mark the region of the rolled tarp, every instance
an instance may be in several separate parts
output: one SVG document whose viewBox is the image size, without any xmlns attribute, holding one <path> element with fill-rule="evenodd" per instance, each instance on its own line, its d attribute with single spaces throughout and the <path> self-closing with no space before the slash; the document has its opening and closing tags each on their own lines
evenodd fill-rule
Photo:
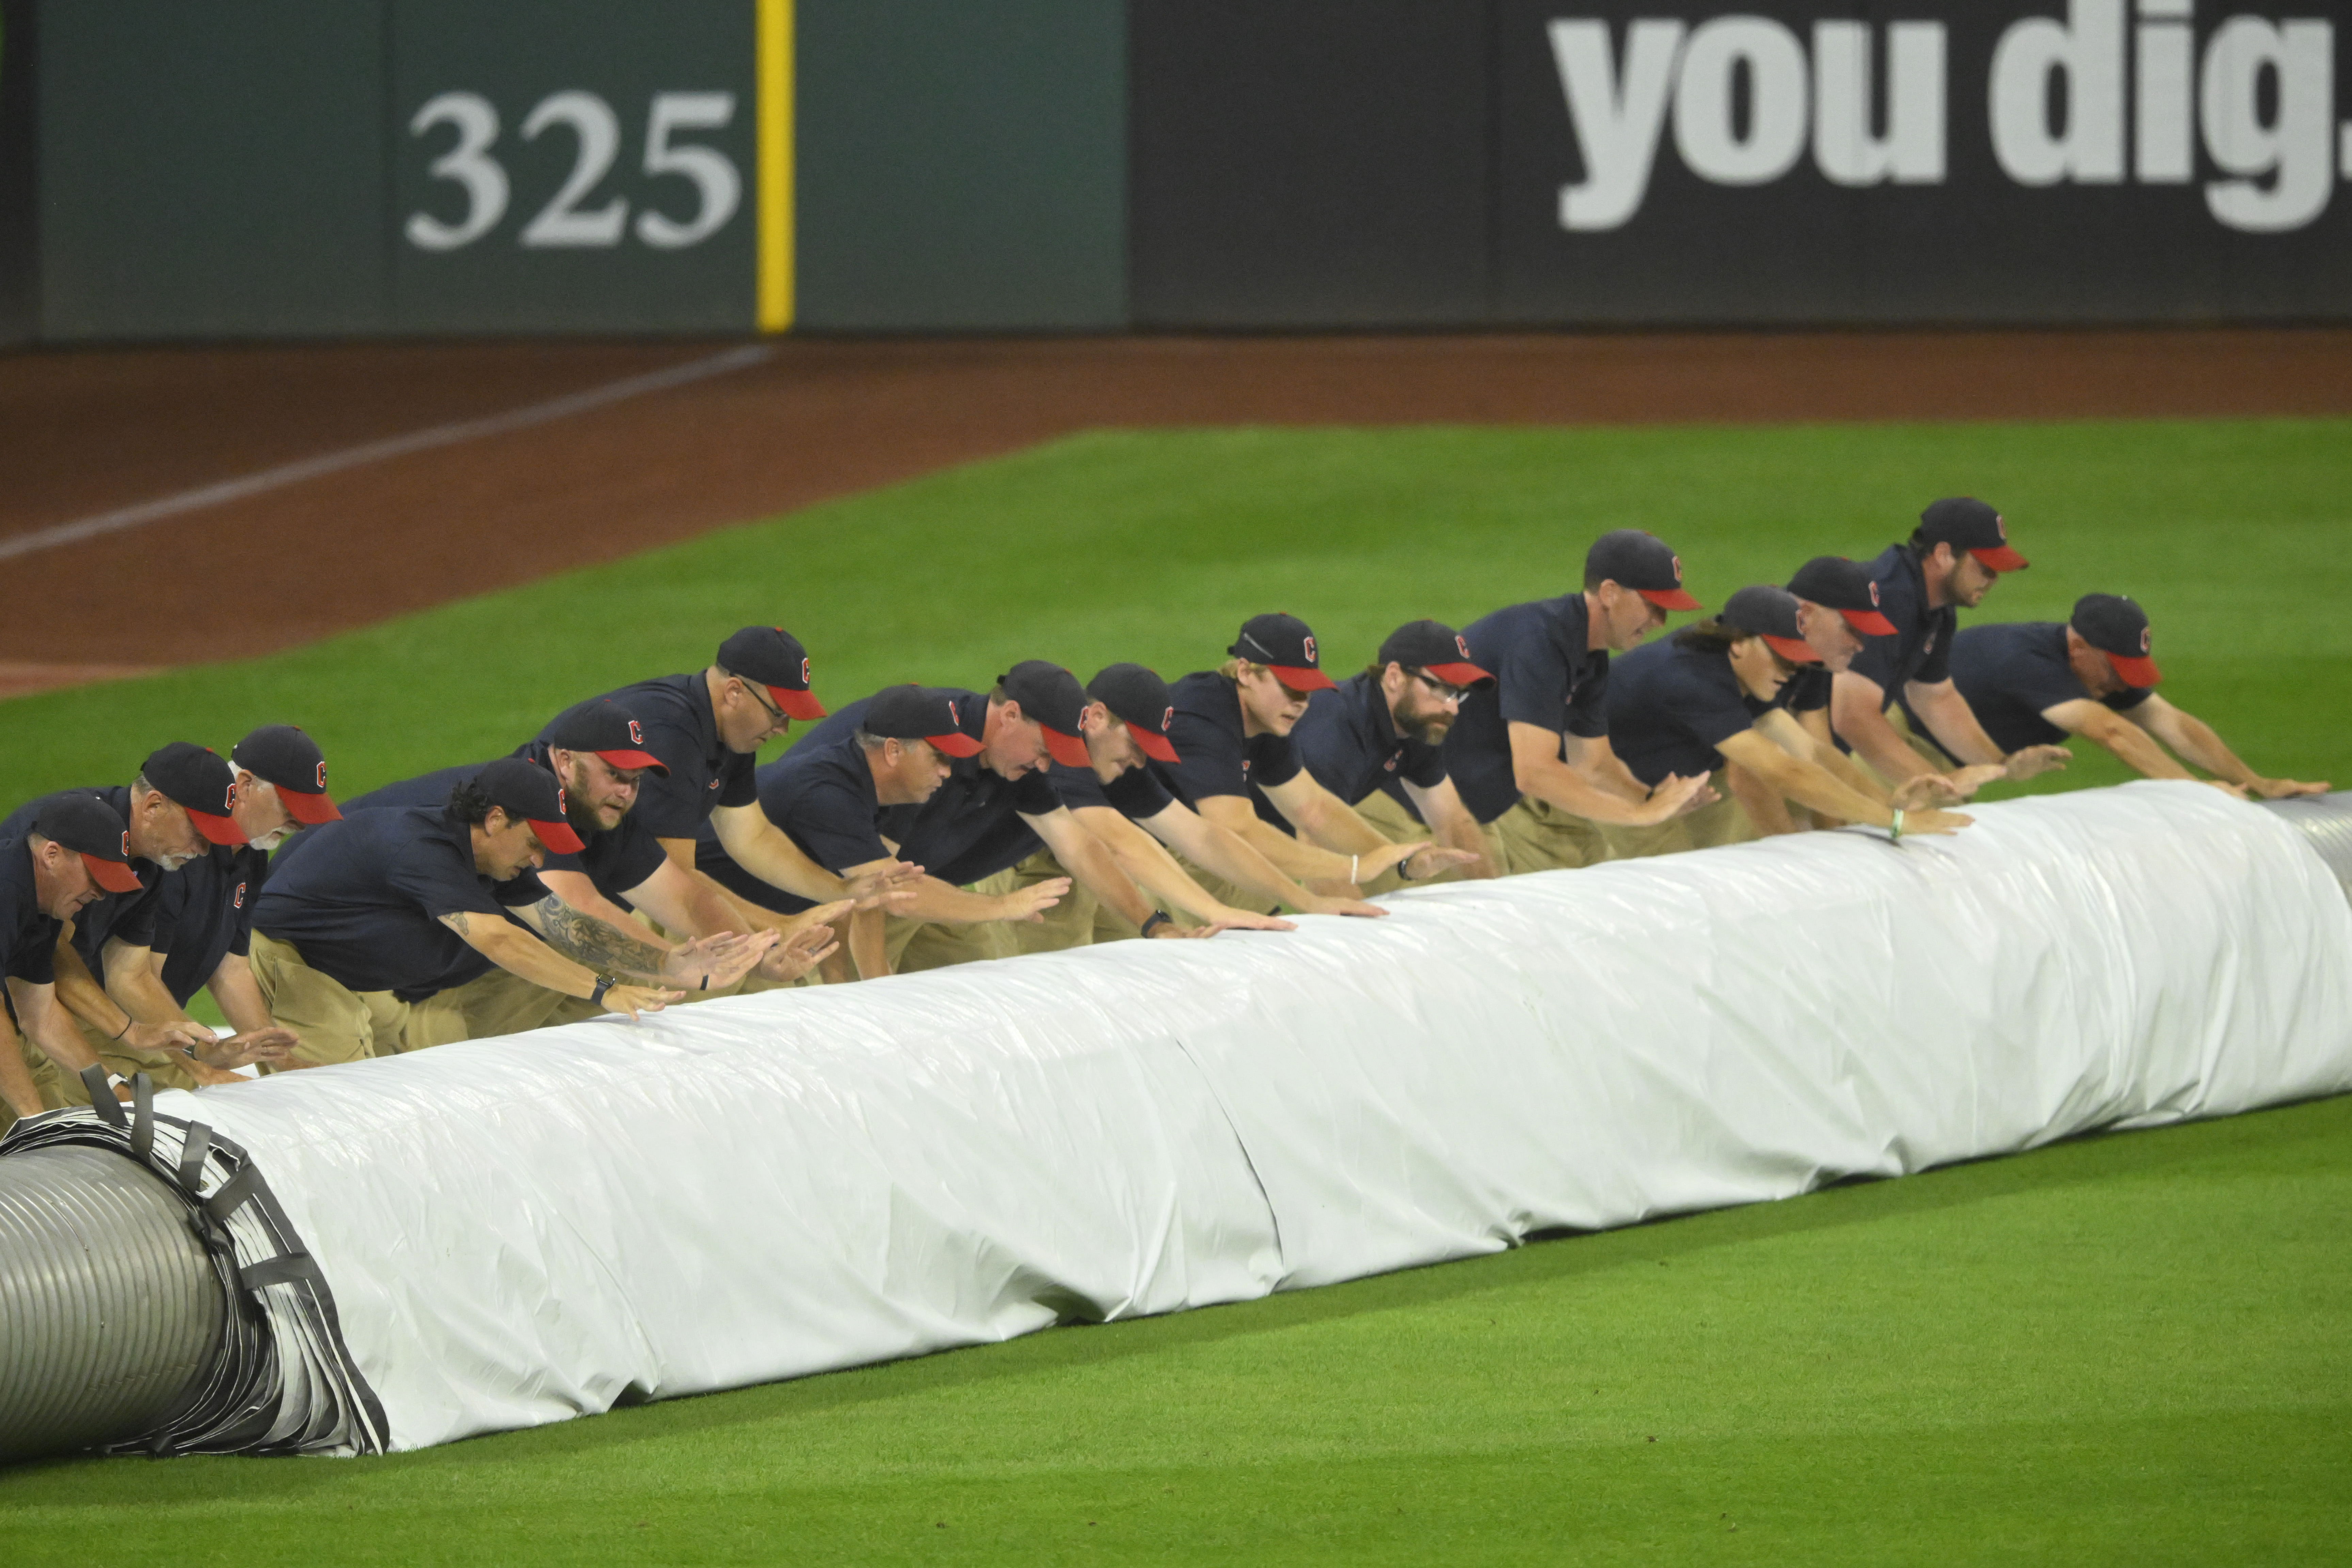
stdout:
<svg viewBox="0 0 2352 1568">
<path fill-rule="evenodd" d="M 790 990 L 278 1077 L 247 1089 L 155 1098 L 163 1146 L 198 1120 L 276 1194 L 245 1250 L 278 1259 L 254 1294 L 290 1374 L 270 1417 L 278 1446 L 344 1452 L 415 1447 L 610 1408 L 1009 1337 L 1055 1323 L 1173 1310 L 1507 1247 L 1539 1231 L 1594 1229 L 2022 1149 L 2088 1130 L 2217 1115 L 2352 1087 L 2352 907 L 2329 864 L 2284 817 L 2200 786 L 2153 783 L 1984 806 L 1963 836 L 1901 841 L 1860 828 L 1391 896 L 1387 920 L 1305 919 L 1298 932 L 1115 944 L 844 986 Z M 122 1136 L 79 1111 L 26 1122 L 20 1137 Z"/>
</svg>

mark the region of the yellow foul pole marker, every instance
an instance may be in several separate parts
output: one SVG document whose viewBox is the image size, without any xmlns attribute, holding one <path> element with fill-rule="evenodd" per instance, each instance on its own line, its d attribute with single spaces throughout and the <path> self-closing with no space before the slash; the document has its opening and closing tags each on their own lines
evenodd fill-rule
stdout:
<svg viewBox="0 0 2352 1568">
<path fill-rule="evenodd" d="M 757 159 L 758 225 L 757 297 L 758 326 L 762 332 L 781 332 L 792 327 L 794 310 L 793 112 L 793 0 L 757 0 Z"/>
</svg>

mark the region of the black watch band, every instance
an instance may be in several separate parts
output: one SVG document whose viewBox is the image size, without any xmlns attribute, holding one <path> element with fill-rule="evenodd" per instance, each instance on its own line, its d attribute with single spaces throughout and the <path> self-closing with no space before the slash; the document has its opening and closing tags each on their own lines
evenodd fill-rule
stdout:
<svg viewBox="0 0 2352 1568">
<path fill-rule="evenodd" d="M 1163 910 L 1155 910 L 1139 927 L 1139 934 L 1148 939 L 1158 926 L 1171 922 L 1171 917 Z"/>
<path fill-rule="evenodd" d="M 618 983 L 614 977 L 600 974 L 595 977 L 594 986 L 589 998 L 592 1005 L 602 1005 L 608 992 Z"/>
</svg>

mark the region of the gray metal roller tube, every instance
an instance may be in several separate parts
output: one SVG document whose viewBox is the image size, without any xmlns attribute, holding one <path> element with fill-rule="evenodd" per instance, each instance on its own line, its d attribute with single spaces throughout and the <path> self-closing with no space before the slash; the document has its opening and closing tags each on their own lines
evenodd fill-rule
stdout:
<svg viewBox="0 0 2352 1568">
<path fill-rule="evenodd" d="M 191 1226 L 187 1205 L 163 1180 L 132 1161 L 94 1147 L 31 1150 L 0 1162 L 0 1461 L 83 1448 L 152 1430 L 188 1401 L 221 1352 L 229 1306 L 220 1277 Z"/>
<path fill-rule="evenodd" d="M 0 1161 L 0 1462 L 124 1442 L 156 1428 L 186 1405 L 224 1354 L 230 1306 L 220 1276 L 191 1226 L 186 1202 L 142 1164 L 99 1148 L 31 1149 Z M 2352 791 L 2325 797 L 2273 803 L 2265 807 L 2297 827 L 2352 897 Z"/>
</svg>

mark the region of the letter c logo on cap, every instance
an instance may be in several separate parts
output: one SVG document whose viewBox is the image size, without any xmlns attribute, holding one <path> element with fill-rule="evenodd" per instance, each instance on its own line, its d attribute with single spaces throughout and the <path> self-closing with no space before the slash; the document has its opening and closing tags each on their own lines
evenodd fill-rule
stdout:
<svg viewBox="0 0 2352 1568">
<path fill-rule="evenodd" d="M 1304 656 L 1307 665 L 1311 667 L 1317 664 L 1318 657 L 1315 638 L 1310 635 L 1303 638 Z"/>
<path fill-rule="evenodd" d="M 2147 656 L 2151 650 L 2151 641 L 2150 629 L 2144 626 L 2141 632 L 2139 640 L 2142 656 Z"/>
<path fill-rule="evenodd" d="M 1160 730 L 1164 733 L 1169 731 L 1172 724 L 1173 709 L 1171 705 L 1164 710 Z"/>
<path fill-rule="evenodd" d="M 240 882 L 236 886 L 233 895 L 232 907 L 236 909 L 243 909 L 247 883 Z"/>
<path fill-rule="evenodd" d="M 316 766 L 316 778 L 319 788 L 322 791 L 327 788 L 327 764 L 322 759 Z"/>
<path fill-rule="evenodd" d="M 804 656 L 801 668 L 801 679 L 804 688 L 810 684 L 812 680 L 810 659 Z"/>
<path fill-rule="evenodd" d="M 1470 651 L 1467 646 L 1465 637 L 1457 634 L 1454 639 L 1458 650 L 1465 662 L 1470 659 Z"/>
<path fill-rule="evenodd" d="M 557 795 L 558 813 L 560 816 L 568 814 L 564 787 L 559 784 Z"/>
<path fill-rule="evenodd" d="M 130 858 L 130 845 L 129 835 L 126 829 L 121 835 L 121 851 L 126 860 Z"/>
<path fill-rule="evenodd" d="M 1672 558 L 1672 565 L 1675 580 L 1677 584 L 1681 584 L 1684 579 L 1684 574 L 1683 565 L 1677 554 Z"/>
<path fill-rule="evenodd" d="M 1874 609 L 1879 607 L 1880 604 L 1879 587 L 1875 580 L 1871 580 L 1868 584 L 1869 597 Z"/>
<path fill-rule="evenodd" d="M 633 719 L 626 721 L 628 733 L 633 744 L 640 745 L 644 744 L 640 722 Z"/>
</svg>

